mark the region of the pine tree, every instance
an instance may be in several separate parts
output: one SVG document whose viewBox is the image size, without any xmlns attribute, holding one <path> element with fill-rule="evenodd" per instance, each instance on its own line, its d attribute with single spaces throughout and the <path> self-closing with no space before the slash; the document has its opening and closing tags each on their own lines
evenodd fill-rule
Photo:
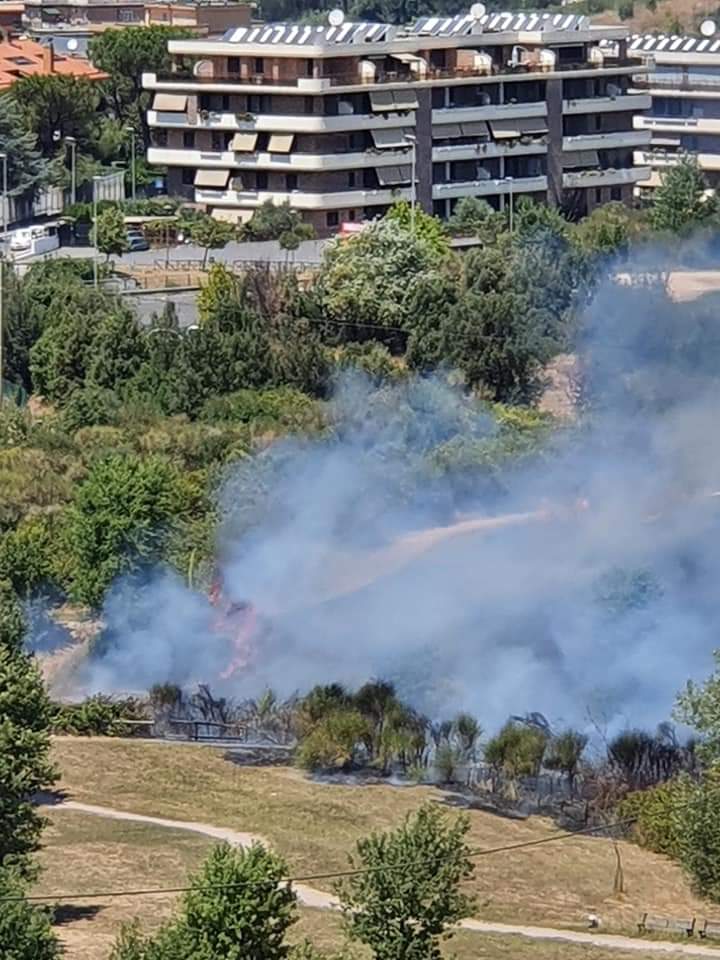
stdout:
<svg viewBox="0 0 720 960">
<path fill-rule="evenodd" d="M 24 123 L 20 108 L 10 96 L 0 96 L 0 150 L 7 158 L 8 194 L 12 197 L 24 197 L 31 196 L 48 181 L 49 173 L 49 164 L 42 156 L 37 147 L 37 136 L 28 130 Z"/>
<path fill-rule="evenodd" d="M 695 158 L 687 157 L 678 164 L 670 168 L 663 174 L 661 186 L 655 190 L 649 215 L 651 225 L 655 230 L 681 233 L 689 230 L 708 220 L 718 210 L 714 197 L 704 195 L 707 185 Z"/>
</svg>

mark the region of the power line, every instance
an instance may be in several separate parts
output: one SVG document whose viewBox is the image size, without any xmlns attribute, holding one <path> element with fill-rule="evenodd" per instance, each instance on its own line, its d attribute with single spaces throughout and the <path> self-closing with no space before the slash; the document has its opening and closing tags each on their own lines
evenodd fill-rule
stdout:
<svg viewBox="0 0 720 960">
<path fill-rule="evenodd" d="M 90 899 L 111 899 L 125 897 L 143 897 L 184 893 L 194 890 L 217 890 L 267 886 L 269 882 L 252 880 L 234 883 L 205 885 L 201 887 L 186 886 L 170 888 L 154 888 L 119 891 L 89 893 L 0 897 L 0 904 L 23 901 L 39 903 L 43 902 L 64 903 Z M 491 848 L 471 850 L 467 857 L 474 859 L 548 844 L 597 833 L 632 824 L 636 821 L 635 817 L 574 831 L 570 831 L 542 838 Z M 335 879 L 342 879 L 376 873 L 389 873 L 407 869 L 412 866 L 431 865 L 442 862 L 443 858 L 438 857 L 423 860 L 407 861 L 391 865 L 281 878 L 276 883 L 292 884 Z"/>
</svg>

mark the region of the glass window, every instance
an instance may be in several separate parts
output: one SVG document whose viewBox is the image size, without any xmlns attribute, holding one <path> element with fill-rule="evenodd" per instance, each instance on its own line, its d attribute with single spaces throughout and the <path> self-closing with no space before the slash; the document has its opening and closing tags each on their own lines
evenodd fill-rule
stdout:
<svg viewBox="0 0 720 960">
<path fill-rule="evenodd" d="M 326 225 L 330 227 L 338 226 L 339 221 L 339 215 L 338 211 L 329 211 L 326 215 Z"/>
<path fill-rule="evenodd" d="M 184 131 L 183 136 L 183 147 L 187 149 L 193 149 L 195 145 L 195 135 L 194 131 Z"/>
</svg>

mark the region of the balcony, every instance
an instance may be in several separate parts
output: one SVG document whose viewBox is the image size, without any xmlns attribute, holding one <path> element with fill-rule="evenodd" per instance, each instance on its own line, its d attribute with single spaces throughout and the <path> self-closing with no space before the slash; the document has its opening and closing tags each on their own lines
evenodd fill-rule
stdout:
<svg viewBox="0 0 720 960">
<path fill-rule="evenodd" d="M 642 130 L 632 130 L 604 133 L 590 133 L 563 137 L 563 150 L 601 150 L 628 147 L 644 146 L 650 143 L 651 132 Z"/>
<path fill-rule="evenodd" d="M 289 203 L 293 208 L 303 210 L 316 210 L 350 208 L 365 206 L 390 205 L 399 200 L 411 200 L 411 190 L 409 186 L 390 189 L 365 189 L 320 193 L 299 191 L 281 192 L 264 190 L 258 191 L 213 190 L 195 188 L 195 202 L 213 207 L 257 208 L 270 199 L 275 204 Z"/>
<path fill-rule="evenodd" d="M 607 186 L 616 186 L 640 182 L 648 179 L 652 173 L 649 167 L 626 168 L 599 170 L 586 170 L 563 173 L 563 187 L 566 189 L 593 188 Z"/>
<path fill-rule="evenodd" d="M 432 113 L 432 120 L 433 126 L 445 123 L 459 123 L 480 120 L 520 119 L 547 116 L 547 106 L 545 100 L 510 104 L 495 104 L 483 106 L 444 108 L 434 109 Z"/>
<path fill-rule="evenodd" d="M 491 195 L 509 194 L 509 184 L 501 180 L 491 178 L 481 180 L 457 182 L 433 185 L 433 199 L 441 200 L 468 196 L 477 197 Z M 536 177 L 512 178 L 512 189 L 513 195 L 542 192 L 547 190 L 547 176 L 538 176 Z"/>
<path fill-rule="evenodd" d="M 570 115 L 603 112 L 620 111 L 641 112 L 650 108 L 652 99 L 649 94 L 621 94 L 616 96 L 599 97 L 567 100 L 563 101 L 563 114 Z"/>
<path fill-rule="evenodd" d="M 632 80 L 633 87 L 643 91 L 650 90 L 658 90 L 681 93 L 685 92 L 689 94 L 696 92 L 703 92 L 709 94 L 714 94 L 720 97 L 720 77 L 714 80 L 710 77 L 700 80 L 686 76 L 675 76 L 659 73 L 654 73 L 651 78 L 633 75 Z"/>
<path fill-rule="evenodd" d="M 684 133 L 720 134 L 720 119 L 697 117 L 670 117 L 648 116 L 635 116 L 634 121 L 635 129 L 648 130 L 656 133 L 662 131 Z"/>
<path fill-rule="evenodd" d="M 315 172 L 389 166 L 407 163 L 410 148 L 374 150 L 350 153 L 316 154 L 294 152 L 284 153 L 187 150 L 183 148 L 149 147 L 147 162 L 164 166 L 176 166 L 214 169 L 261 169 L 278 172 Z"/>
<path fill-rule="evenodd" d="M 542 140 L 538 140 L 528 143 L 515 140 L 502 142 L 490 142 L 439 146 L 434 144 L 432 154 L 433 162 L 452 161 L 471 159 L 482 159 L 505 156 L 542 155 L 547 153 L 547 144 Z"/>
<path fill-rule="evenodd" d="M 193 124 L 186 113 L 171 113 L 149 110 L 147 114 L 149 127 L 166 127 L 236 131 L 279 132 L 296 133 L 300 130 L 304 133 L 354 131 L 376 129 L 392 129 L 414 125 L 414 112 L 390 114 L 349 114 L 333 116 L 324 116 L 307 114 L 287 115 L 265 113 L 258 115 L 252 120 L 240 119 L 246 115 L 223 111 L 210 111 L 206 118 L 199 115 Z"/>
<path fill-rule="evenodd" d="M 675 153 L 662 150 L 636 151 L 634 155 L 634 164 L 648 166 L 654 168 L 665 169 L 677 165 L 686 154 L 681 152 Z M 720 154 L 698 153 L 693 152 L 692 156 L 696 159 L 700 169 L 710 171 L 720 171 Z"/>
<path fill-rule="evenodd" d="M 312 78 L 305 76 L 277 78 L 265 74 L 243 77 L 238 73 L 219 72 L 209 76 L 197 76 L 191 69 L 142 74 L 142 84 L 145 89 L 170 90 L 180 87 L 188 91 L 231 90 L 237 92 L 257 92 L 259 88 L 273 88 L 281 92 L 321 92 L 327 89 L 427 83 L 437 83 L 477 79 L 542 77 L 552 73 L 628 73 L 639 70 L 637 60 L 628 58 L 621 61 L 557 63 L 551 68 L 533 60 L 516 66 L 494 63 L 487 67 L 459 67 L 447 69 L 434 68 L 429 65 L 418 73 L 407 71 L 386 71 L 371 77 L 358 72 L 335 73 Z"/>
</svg>

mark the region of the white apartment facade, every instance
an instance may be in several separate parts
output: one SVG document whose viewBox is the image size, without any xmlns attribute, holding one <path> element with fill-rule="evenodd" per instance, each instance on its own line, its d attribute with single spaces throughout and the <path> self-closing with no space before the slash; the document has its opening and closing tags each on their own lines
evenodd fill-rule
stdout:
<svg viewBox="0 0 720 960">
<path fill-rule="evenodd" d="M 633 89 L 640 93 L 649 93 L 653 101 L 647 114 L 635 117 L 635 129 L 651 134 L 650 145 L 635 151 L 635 163 L 642 168 L 651 170 L 650 178 L 639 183 L 639 187 L 654 187 L 659 184 L 662 172 L 678 162 L 683 155 L 695 156 L 711 187 L 720 186 L 720 35 L 711 37 L 649 34 L 628 37 L 628 54 L 635 59 L 644 71 L 633 80 Z"/>
<path fill-rule="evenodd" d="M 566 14 L 505 14 L 423 18 L 407 28 L 375 23 L 343 23 L 336 25 L 263 24 L 229 30 L 220 40 L 173 40 L 168 45 L 177 62 L 169 74 L 145 74 L 142 84 L 155 95 L 147 117 L 153 137 L 147 160 L 168 167 L 168 191 L 189 197 L 220 218 L 244 221 L 266 200 L 289 201 L 321 235 L 334 232 L 340 222 L 365 220 L 380 215 L 397 199 L 411 199 L 413 169 L 417 202 L 426 210 L 446 218 L 461 196 L 483 197 L 500 209 L 510 196 L 529 195 L 582 215 L 607 200 L 631 201 L 635 185 L 651 172 L 633 165 L 633 152 L 648 148 L 651 133 L 634 128 L 634 117 L 651 106 L 648 93 L 629 89 L 639 64 L 627 56 L 625 27 L 593 26 L 586 17 Z"/>
</svg>

